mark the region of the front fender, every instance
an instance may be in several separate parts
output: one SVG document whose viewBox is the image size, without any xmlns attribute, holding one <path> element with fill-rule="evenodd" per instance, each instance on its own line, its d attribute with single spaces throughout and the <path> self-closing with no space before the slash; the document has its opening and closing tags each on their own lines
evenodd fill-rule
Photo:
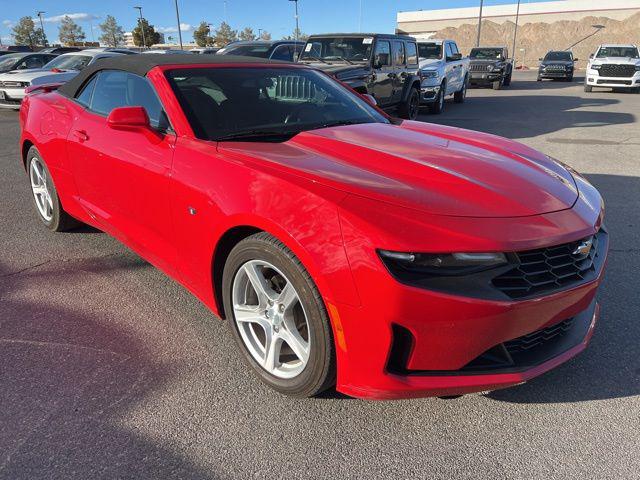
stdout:
<svg viewBox="0 0 640 480">
<path fill-rule="evenodd" d="M 409 75 L 406 79 L 403 87 L 402 98 L 403 102 L 407 100 L 411 88 L 416 85 L 419 90 L 421 82 L 419 75 Z"/>
</svg>

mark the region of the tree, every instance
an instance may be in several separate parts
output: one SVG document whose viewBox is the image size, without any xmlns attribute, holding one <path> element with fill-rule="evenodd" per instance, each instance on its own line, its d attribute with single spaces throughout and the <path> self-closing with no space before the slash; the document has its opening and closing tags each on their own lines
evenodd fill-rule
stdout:
<svg viewBox="0 0 640 480">
<path fill-rule="evenodd" d="M 284 40 L 293 40 L 306 41 L 309 37 L 310 36 L 302 32 L 298 29 L 294 29 L 294 30 L 291 35 L 283 37 Z"/>
<path fill-rule="evenodd" d="M 59 39 L 61 43 L 72 46 L 84 41 L 85 37 L 85 34 L 81 27 L 71 18 L 68 16 L 64 16 L 60 23 L 59 28 Z"/>
<path fill-rule="evenodd" d="M 271 34 L 267 31 L 262 31 L 259 38 L 261 39 L 259 40 L 270 41 L 272 38 Z"/>
<path fill-rule="evenodd" d="M 223 21 L 217 29 L 215 30 L 213 39 L 215 45 L 219 47 L 223 47 L 234 41 L 238 39 L 237 31 L 232 29 L 227 23 Z"/>
<path fill-rule="evenodd" d="M 210 35 L 211 31 L 209 26 L 206 22 L 202 21 L 197 28 L 193 31 L 193 36 L 196 43 L 199 47 L 205 47 L 213 44 L 213 39 Z"/>
<path fill-rule="evenodd" d="M 256 35 L 254 34 L 253 29 L 249 27 L 245 27 L 239 34 L 238 36 L 240 40 L 247 41 L 252 41 L 256 39 Z"/>
<path fill-rule="evenodd" d="M 103 33 L 99 38 L 100 42 L 110 47 L 116 47 L 124 43 L 124 31 L 122 27 L 118 25 L 115 18 L 108 14 L 104 22 L 105 23 L 100 24 L 99 27 Z"/>
<path fill-rule="evenodd" d="M 36 29 L 34 21 L 31 17 L 26 16 L 21 18 L 13 28 L 13 34 L 16 45 L 27 45 L 33 48 L 38 45 L 45 45 L 45 40 L 44 33 L 41 28 Z"/>
<path fill-rule="evenodd" d="M 142 18 L 143 19 L 138 19 L 138 24 L 132 31 L 133 41 L 136 46 L 143 46 L 143 37 L 142 33 L 144 29 L 144 39 L 145 47 L 150 47 L 155 44 L 160 42 L 160 34 L 156 32 L 154 26 L 149 24 L 146 19 Z"/>
</svg>

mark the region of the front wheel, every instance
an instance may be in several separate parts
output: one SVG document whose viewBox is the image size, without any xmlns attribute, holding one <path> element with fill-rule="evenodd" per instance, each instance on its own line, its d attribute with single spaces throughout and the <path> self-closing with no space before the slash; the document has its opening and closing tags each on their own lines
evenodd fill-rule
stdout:
<svg viewBox="0 0 640 480">
<path fill-rule="evenodd" d="M 503 84 L 503 79 L 501 78 L 502 79 L 493 82 L 492 85 L 493 90 L 499 90 L 502 88 Z"/>
<path fill-rule="evenodd" d="M 65 231 L 78 227 L 80 223 L 68 214 L 62 206 L 52 177 L 49 170 L 36 147 L 31 147 L 27 154 L 27 166 L 34 205 L 37 213 L 40 219 L 50 230 L 58 232 Z"/>
<path fill-rule="evenodd" d="M 512 79 L 512 73 L 510 73 L 504 80 L 504 86 L 510 86 Z"/>
<path fill-rule="evenodd" d="M 584 87 L 584 91 L 588 93 L 589 93 L 593 91 L 593 87 L 589 85 L 585 85 Z"/>
<path fill-rule="evenodd" d="M 277 239 L 264 232 L 250 236 L 238 243 L 230 253 L 223 270 L 223 285 L 224 307 L 234 336 L 247 363 L 267 385 L 280 392 L 294 397 L 308 397 L 317 395 L 335 383 L 335 357 L 334 344 L 328 316 L 321 297 L 311 277 L 302 264 L 288 248 Z"/>
<path fill-rule="evenodd" d="M 445 107 L 446 83 L 444 81 L 441 85 L 440 90 L 437 97 L 433 103 L 429 104 L 429 112 L 433 114 L 440 114 L 444 111 Z"/>
<path fill-rule="evenodd" d="M 420 103 L 420 94 L 418 88 L 412 87 L 408 95 L 406 100 L 399 108 L 399 113 L 400 117 L 405 119 L 414 120 L 418 117 L 419 113 Z"/>
</svg>

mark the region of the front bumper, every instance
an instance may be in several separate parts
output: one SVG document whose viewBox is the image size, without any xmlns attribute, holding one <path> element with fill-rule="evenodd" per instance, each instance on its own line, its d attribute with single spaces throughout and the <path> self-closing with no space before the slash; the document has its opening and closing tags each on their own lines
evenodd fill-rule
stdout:
<svg viewBox="0 0 640 480">
<path fill-rule="evenodd" d="M 640 87 L 640 72 L 638 72 L 632 77 L 603 77 L 598 74 L 597 71 L 589 70 L 585 79 L 586 85 L 595 87 L 616 88 L 636 88 Z"/>
<path fill-rule="evenodd" d="M 11 109 L 19 109 L 22 101 L 25 96 L 25 88 L 8 88 L 0 88 L 0 108 Z"/>
<path fill-rule="evenodd" d="M 372 206 L 363 200 L 349 199 L 345 202 L 346 211 L 341 212 L 341 225 L 355 283 L 360 293 L 360 306 L 328 305 L 336 339 L 338 359 L 338 390 L 352 396 L 371 399 L 390 399 L 456 395 L 504 388 L 522 383 L 556 367 L 584 350 L 590 339 L 599 315 L 596 297 L 606 262 L 608 242 L 603 245 L 598 269 L 589 281 L 568 289 L 524 300 L 490 300 L 451 294 L 402 284 L 391 276 L 375 253 L 362 239 L 363 224 L 359 221 Z M 445 235 L 447 247 L 455 251 L 465 251 L 464 246 L 472 239 L 476 251 L 521 251 L 575 241 L 593 234 L 600 229 L 603 214 L 590 209 L 597 204 L 595 196 L 590 203 L 579 201 L 573 209 L 541 215 L 537 217 L 465 219 L 440 217 L 428 220 L 423 216 L 415 218 L 411 228 L 399 227 L 398 218 L 406 214 L 392 206 L 378 207 L 376 216 L 378 229 L 372 240 L 383 248 L 398 251 L 437 251 L 426 246 L 438 235 Z M 573 318 L 570 331 L 553 345 L 524 360 L 520 359 L 508 365 L 493 364 L 488 368 L 476 368 L 486 355 L 503 344 L 527 340 L 531 334 L 557 326 Z M 405 245 L 387 245 L 384 234 L 402 228 L 402 241 L 416 246 L 413 250 Z"/>
<path fill-rule="evenodd" d="M 569 78 L 573 77 L 574 70 L 554 71 L 539 70 L 538 77 L 544 79 L 550 79 Z"/>
<path fill-rule="evenodd" d="M 498 71 L 499 72 L 470 72 L 470 82 L 472 85 L 483 84 L 489 84 L 500 80 L 503 76 L 502 72 Z"/>
<path fill-rule="evenodd" d="M 422 104 L 427 104 L 434 103 L 437 99 L 441 89 L 441 84 L 435 85 L 425 85 L 423 84 L 420 89 L 421 93 L 420 98 Z"/>
</svg>

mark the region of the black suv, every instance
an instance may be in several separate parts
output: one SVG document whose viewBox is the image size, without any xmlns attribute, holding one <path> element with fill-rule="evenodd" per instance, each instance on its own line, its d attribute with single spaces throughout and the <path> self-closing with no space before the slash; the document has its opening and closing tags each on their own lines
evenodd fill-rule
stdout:
<svg viewBox="0 0 640 480">
<path fill-rule="evenodd" d="M 539 67 L 537 81 L 542 81 L 542 79 L 562 79 L 570 82 L 573 80 L 574 72 L 574 63 L 578 60 L 573 58 L 573 53 L 569 51 L 549 51 L 544 58 L 540 58 L 541 63 Z"/>
<path fill-rule="evenodd" d="M 494 90 L 498 90 L 503 86 L 509 86 L 512 79 L 513 67 L 513 63 L 509 56 L 507 47 L 501 46 L 496 47 L 477 47 L 472 49 L 469 56 L 470 60 L 469 68 L 471 85 L 491 85 Z"/>
<path fill-rule="evenodd" d="M 418 116 L 420 104 L 420 85 L 418 51 L 415 39 L 405 35 L 348 33 L 349 34 L 330 34 L 314 35 L 309 38 L 299 58 L 300 62 L 312 65 L 332 75 L 361 94 L 371 95 L 381 109 L 397 109 L 400 117 L 413 120 Z"/>
</svg>

